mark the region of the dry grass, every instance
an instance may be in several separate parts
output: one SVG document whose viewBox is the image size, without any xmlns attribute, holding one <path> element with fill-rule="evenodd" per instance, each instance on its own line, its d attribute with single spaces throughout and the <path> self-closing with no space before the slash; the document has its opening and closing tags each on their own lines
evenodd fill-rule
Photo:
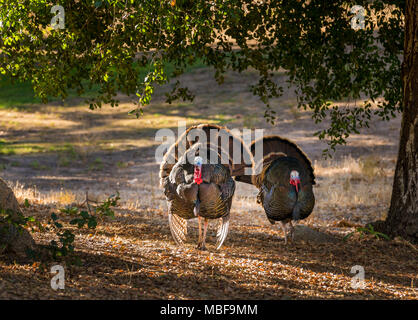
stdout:
<svg viewBox="0 0 418 320">
<path fill-rule="evenodd" d="M 73 204 L 80 200 L 82 196 L 81 194 L 77 195 L 71 191 L 65 190 L 62 189 L 58 191 L 40 192 L 35 187 L 29 188 L 25 187 L 22 183 L 16 182 L 11 187 L 14 192 L 16 197 L 20 203 L 24 203 L 26 199 L 31 203 L 41 205 L 51 206 L 52 205 L 63 206 Z"/>
<path fill-rule="evenodd" d="M 314 165 L 315 172 L 320 182 L 316 193 L 318 198 L 321 199 L 321 203 L 331 206 L 379 206 L 383 204 L 387 205 L 390 200 L 392 184 L 392 178 L 394 173 L 393 166 L 385 168 L 376 156 L 370 156 L 360 159 L 355 159 L 351 157 L 346 157 L 338 161 L 316 161 Z"/>
</svg>

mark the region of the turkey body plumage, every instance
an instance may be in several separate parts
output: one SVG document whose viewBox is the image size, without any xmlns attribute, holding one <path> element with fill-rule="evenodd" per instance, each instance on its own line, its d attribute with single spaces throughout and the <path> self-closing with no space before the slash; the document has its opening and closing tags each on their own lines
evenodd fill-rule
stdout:
<svg viewBox="0 0 418 320">
<path fill-rule="evenodd" d="M 251 176 L 242 176 L 236 177 L 236 180 L 253 184 L 260 190 L 257 196 L 257 201 L 263 208 L 269 221 L 273 224 L 280 221 L 284 230 L 286 244 L 289 234 L 293 239 L 293 228 L 292 221 L 296 221 L 307 218 L 312 212 L 315 204 L 315 199 L 312 186 L 316 183 L 311 163 L 304 152 L 292 142 L 277 136 L 264 137 L 261 141 L 254 142 L 250 148 L 254 155 L 255 143 L 263 143 L 263 159 L 255 163 L 260 172 Z"/>
<path fill-rule="evenodd" d="M 272 162 L 268 167 L 261 183 L 259 198 L 260 202 L 263 206 L 267 216 L 270 220 L 277 221 L 286 220 L 290 218 L 293 220 L 300 220 L 309 216 L 313 209 L 315 201 L 311 184 L 304 169 L 295 158 L 289 157 L 280 157 Z M 289 184 L 291 171 L 297 171 L 300 175 L 300 185 L 297 191 L 294 185 Z"/>
<path fill-rule="evenodd" d="M 231 151 L 206 143 L 202 143 L 197 140 L 186 145 L 186 151 L 182 154 L 178 150 L 179 140 L 173 147 L 169 149 L 160 168 L 160 180 L 168 203 L 169 223 L 171 232 L 176 243 L 181 244 L 186 240 L 187 232 L 187 220 L 198 218 L 199 224 L 199 235 L 198 248 L 205 250 L 205 243 L 208 220 L 220 219 L 221 221 L 217 234 L 216 249 L 220 248 L 225 240 L 228 233 L 231 206 L 235 188 L 235 182 L 231 174 L 234 168 L 229 155 Z M 204 159 L 201 169 L 201 182 L 197 184 L 194 178 L 195 167 L 194 161 L 197 156 Z M 197 127 L 207 132 L 209 129 L 221 131 L 225 129 L 212 125 L 202 125 Z M 173 165 L 168 162 L 169 158 L 176 163 Z M 202 235 L 201 226 L 202 220 L 204 225 Z M 239 166 L 235 166 L 237 171 L 243 168 Z M 228 163 L 221 163 L 226 158 Z M 188 135 L 180 137 L 179 141 Z M 191 127 L 186 133 L 191 131 Z"/>
<path fill-rule="evenodd" d="M 177 243 L 182 243 L 185 239 L 187 225 L 180 228 L 182 218 L 186 220 L 195 218 L 199 218 L 199 234 L 198 249 L 206 250 L 205 240 L 209 219 L 222 219 L 221 227 L 218 231 L 216 248 L 220 247 L 226 238 L 228 231 L 231 205 L 235 189 L 235 182 L 230 175 L 229 168 L 222 164 L 202 164 L 202 182 L 198 185 L 193 179 L 193 166 L 189 163 L 183 163 L 181 158 L 171 172 L 169 177 L 165 184 L 166 193 L 169 204 L 169 221 L 172 234 Z M 202 235 L 201 228 L 201 221 L 203 219 L 204 223 Z"/>
<path fill-rule="evenodd" d="M 181 218 L 188 219 L 196 218 L 196 211 L 198 211 L 199 216 L 209 219 L 217 219 L 229 214 L 230 209 L 235 188 L 235 183 L 230 174 L 229 169 L 226 165 L 220 164 L 202 164 L 202 182 L 198 185 L 193 179 L 194 166 L 189 163 L 183 163 L 183 156 L 173 168 L 168 178 L 164 181 L 163 186 L 169 205 L 169 213 L 175 214 Z M 195 153 L 195 147 L 185 154 Z M 196 209 L 196 203 L 198 204 L 198 208 Z"/>
</svg>

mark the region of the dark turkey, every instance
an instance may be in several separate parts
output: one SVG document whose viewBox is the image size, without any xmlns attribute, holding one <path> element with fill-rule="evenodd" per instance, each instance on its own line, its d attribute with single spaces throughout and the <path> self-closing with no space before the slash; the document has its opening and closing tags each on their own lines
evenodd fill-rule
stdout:
<svg viewBox="0 0 418 320">
<path fill-rule="evenodd" d="M 204 250 L 209 219 L 220 219 L 221 223 L 217 233 L 216 249 L 220 248 L 227 236 L 229 227 L 230 211 L 235 188 L 235 181 L 231 178 L 234 171 L 242 173 L 244 168 L 253 166 L 239 163 L 235 165 L 232 164 L 231 153 L 233 144 L 238 145 L 240 152 L 249 152 L 238 139 L 231 135 L 227 129 L 213 125 L 202 125 L 195 127 L 189 128 L 167 152 L 161 165 L 160 170 L 161 185 L 168 201 L 169 224 L 172 235 L 177 244 L 182 244 L 186 240 L 187 230 L 187 220 L 197 218 L 199 223 L 199 235 L 198 248 Z M 215 138 L 211 142 L 219 140 L 222 134 L 227 134 L 227 142 L 222 149 L 222 144 L 217 145 L 203 140 L 203 134 L 210 138 L 209 131 L 215 129 Z M 180 143 L 183 143 L 186 149 L 182 155 Z M 197 158 L 204 162 L 200 167 L 196 163 Z M 196 178 L 196 172 L 200 172 L 199 178 Z"/>
<path fill-rule="evenodd" d="M 255 157 L 256 143 L 262 143 L 263 149 L 263 159 L 256 161 L 254 171 L 258 174 L 237 176 L 235 180 L 253 184 L 260 190 L 257 196 L 257 202 L 262 205 L 269 221 L 273 224 L 277 221 L 280 221 L 285 234 L 285 243 L 287 243 L 289 234 L 292 240 L 294 228 L 291 221 L 296 221 L 307 218 L 311 213 L 314 207 L 315 199 L 312 186 L 316 183 L 312 165 L 305 153 L 294 143 L 278 136 L 268 136 L 260 140 L 253 142 L 250 149 Z"/>
</svg>

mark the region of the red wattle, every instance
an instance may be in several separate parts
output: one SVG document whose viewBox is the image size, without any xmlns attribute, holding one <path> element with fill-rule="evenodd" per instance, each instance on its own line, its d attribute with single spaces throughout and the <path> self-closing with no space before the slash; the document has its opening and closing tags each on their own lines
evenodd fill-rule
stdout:
<svg viewBox="0 0 418 320">
<path fill-rule="evenodd" d="M 199 185 L 203 182 L 202 177 L 201 167 L 197 166 L 195 166 L 194 173 L 194 182 L 198 184 Z"/>
<path fill-rule="evenodd" d="M 300 184 L 300 180 L 298 179 L 290 179 L 289 183 L 292 185 L 294 185 L 296 188 L 297 193 L 298 191 L 298 184 Z"/>
</svg>

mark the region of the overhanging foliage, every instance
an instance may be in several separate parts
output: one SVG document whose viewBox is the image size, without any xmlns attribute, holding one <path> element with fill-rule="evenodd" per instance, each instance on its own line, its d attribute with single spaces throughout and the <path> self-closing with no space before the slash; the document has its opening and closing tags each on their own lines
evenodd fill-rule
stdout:
<svg viewBox="0 0 418 320">
<path fill-rule="evenodd" d="M 385 120 L 391 119 L 402 106 L 401 73 L 401 57 L 403 49 L 403 15 L 404 1 L 287 1 L 223 0 L 201 1 L 183 0 L 171 1 L 149 0 L 61 1 L 57 3 L 43 0 L 21 1 L 0 0 L 1 39 L 0 44 L 0 73 L 12 78 L 31 81 L 36 93 L 46 102 L 49 96 L 67 97 L 69 89 L 76 89 L 80 96 L 88 86 L 100 85 L 99 94 L 89 102 L 92 109 L 105 103 L 117 106 L 116 92 L 138 96 L 138 106 L 131 112 L 139 116 L 142 111 L 141 107 L 149 103 L 155 85 L 163 84 L 183 73 L 187 65 L 200 61 L 214 68 L 216 80 L 221 84 L 226 70 L 244 71 L 250 68 L 259 72 L 258 81 L 249 89 L 266 104 L 265 118 L 274 122 L 275 112 L 269 104 L 270 99 L 281 95 L 284 89 L 274 81 L 273 72 L 284 68 L 291 84 L 297 87 L 300 107 L 311 109 L 316 123 L 329 117 L 332 121 L 329 128 L 316 133 L 322 139 L 327 139 L 331 148 L 344 143 L 348 135 L 367 125 L 373 112 Z M 354 15 L 349 11 L 355 4 L 365 7 L 365 29 L 352 30 L 350 22 Z M 55 14 L 50 11 L 54 4 L 62 5 L 65 10 L 65 29 L 53 29 L 50 23 Z M 169 102 L 179 98 L 192 99 L 194 94 L 177 82 L 167 98 Z M 332 101 L 358 101 L 355 107 L 346 108 L 335 106 Z M 167 73 L 167 64 L 175 67 Z"/>
</svg>

